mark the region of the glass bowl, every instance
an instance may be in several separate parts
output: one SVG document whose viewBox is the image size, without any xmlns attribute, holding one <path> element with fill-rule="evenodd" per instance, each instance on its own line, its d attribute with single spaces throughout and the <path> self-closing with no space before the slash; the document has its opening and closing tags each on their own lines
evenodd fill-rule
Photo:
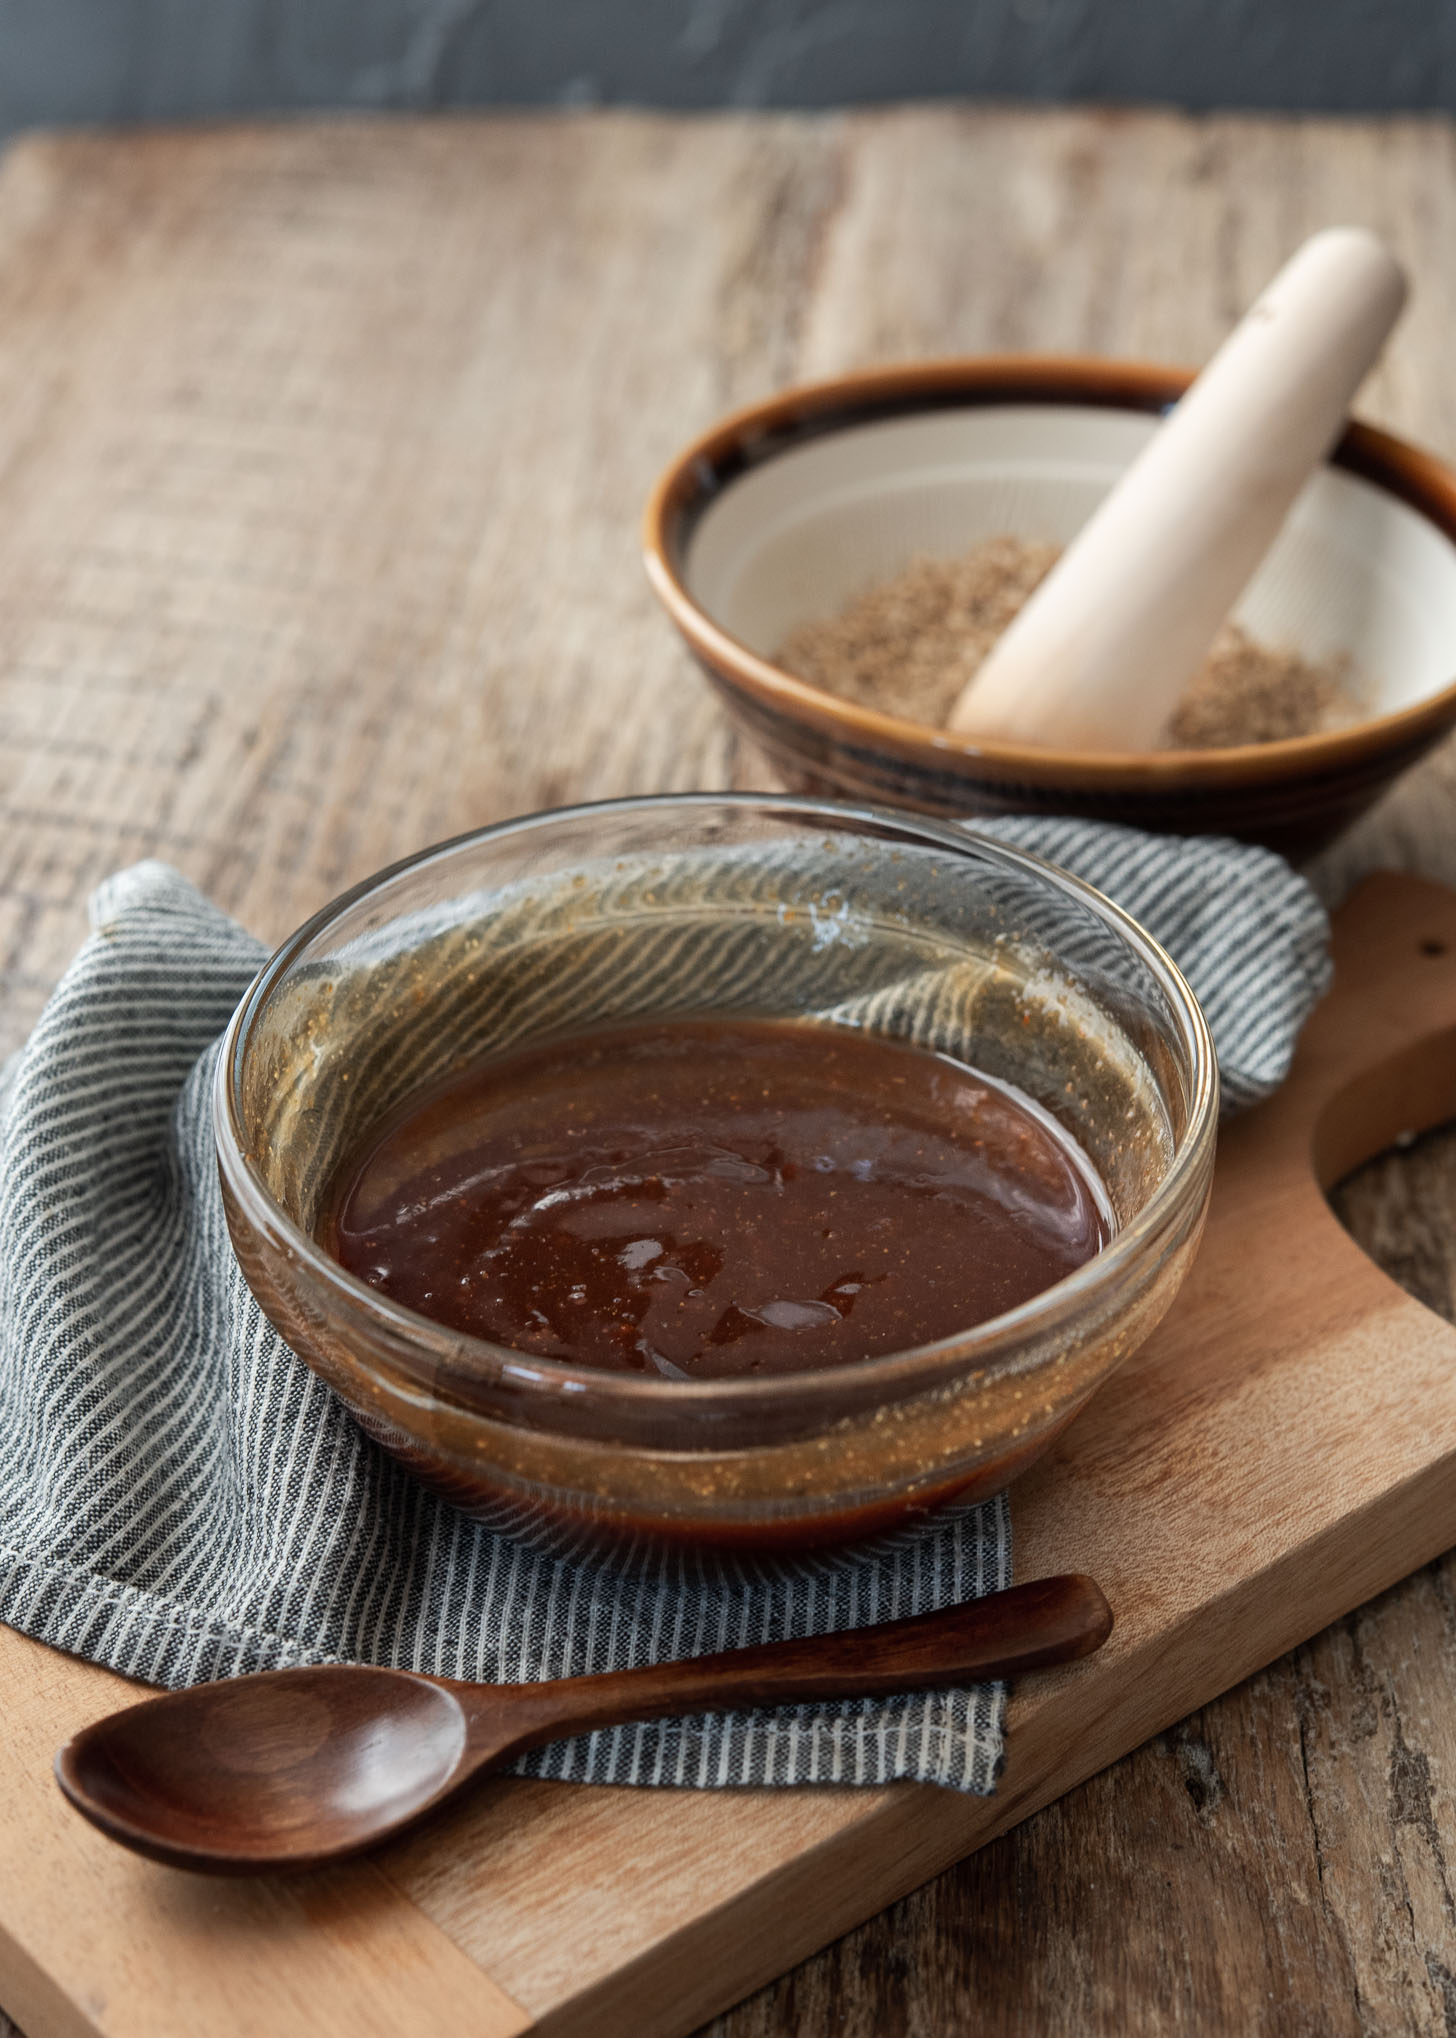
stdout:
<svg viewBox="0 0 1456 2038">
<path fill-rule="evenodd" d="M 363 883 L 309 921 L 269 961 L 233 1018 L 220 1061 L 214 1111 L 223 1190 L 234 1247 L 259 1304 L 289 1345 L 335 1389 L 369 1433 L 449 1498 L 499 1527 L 568 1545 L 639 1538 L 767 1549 L 854 1540 L 882 1532 L 951 1500 L 984 1497 L 1027 1467 L 1168 1309 L 1194 1254 L 1209 1193 L 1217 1119 L 1217 1069 L 1205 1021 L 1181 974 L 1150 936 L 1092 888 L 1027 854 L 931 820 L 790 797 L 703 795 L 628 800 L 529 816 L 433 848 Z M 684 1381 L 576 1366 L 477 1341 L 417 1315 L 346 1273 L 313 1239 L 333 1169 L 383 1117 L 421 1087 L 506 1048 L 610 1021 L 671 1014 L 749 1014 L 859 1026 L 956 1055 L 1032 1096 L 1077 1140 L 1103 1179 L 1118 1228 L 1104 1251 L 1020 1307 L 934 1344 L 810 1373 Z"/>
</svg>

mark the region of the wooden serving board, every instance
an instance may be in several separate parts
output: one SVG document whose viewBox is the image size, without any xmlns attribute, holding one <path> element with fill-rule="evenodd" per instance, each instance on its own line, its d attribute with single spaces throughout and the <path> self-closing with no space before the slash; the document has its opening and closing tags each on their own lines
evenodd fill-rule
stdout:
<svg viewBox="0 0 1456 2038">
<path fill-rule="evenodd" d="M 908 1784 L 878 1791 L 681 1792 L 592 1788 L 509 1779 L 487 1784 L 408 1840 L 350 1868 L 288 1880 L 220 1883 L 145 1864 L 106 1842 L 66 1809 L 48 1775 L 55 1745 L 128 1694 L 124 1681 L 0 1629 L 0 2000 L 32 2038 L 68 2034 L 176 2038 L 451 2032 L 453 2038 L 682 2033 L 1456 1542 L 1456 1332 L 1377 1271 L 1331 1215 L 1320 1187 L 1399 1137 L 1456 1115 L 1456 893 L 1407 878 L 1370 881 L 1338 918 L 1336 988 L 1305 1030 L 1293 1076 L 1274 1100 L 1225 1132 L 1205 1245 L 1173 1315 L 1015 1491 L 1017 1576 L 1084 1568 L 1100 1578 L 1118 1614 L 1113 1640 L 1090 1662 L 1026 1681 L 1014 1694 L 1004 1783 L 990 1801 Z"/>
</svg>

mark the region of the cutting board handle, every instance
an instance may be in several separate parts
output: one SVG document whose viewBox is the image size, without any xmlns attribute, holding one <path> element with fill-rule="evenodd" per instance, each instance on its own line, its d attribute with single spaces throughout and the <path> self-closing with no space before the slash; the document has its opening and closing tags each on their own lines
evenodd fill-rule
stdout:
<svg viewBox="0 0 1456 2038">
<path fill-rule="evenodd" d="M 1382 1151 L 1456 1117 L 1456 892 L 1418 879 L 1384 873 L 1367 881 L 1338 916 L 1334 946 L 1336 992 L 1314 1012 L 1302 1035 L 1289 1080 L 1267 1103 L 1223 1129 L 1222 1151 L 1239 1155 L 1241 1194 L 1263 1206 L 1266 1232 L 1279 1234 L 1292 1250 L 1315 1251 L 1341 1262 L 1341 1280 L 1364 1290 L 1372 1301 L 1387 1299 L 1392 1281 L 1347 1234 L 1328 1204 L 1328 1192 L 1349 1172 Z"/>
</svg>

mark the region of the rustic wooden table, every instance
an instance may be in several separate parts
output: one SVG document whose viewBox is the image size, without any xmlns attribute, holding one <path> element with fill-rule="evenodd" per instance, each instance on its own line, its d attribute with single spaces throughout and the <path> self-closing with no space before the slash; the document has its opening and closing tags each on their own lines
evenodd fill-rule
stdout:
<svg viewBox="0 0 1456 2038">
<path fill-rule="evenodd" d="M 1377 420 L 1456 453 L 1456 145 L 1446 122 L 1315 122 L 933 108 L 808 117 L 674 119 L 608 114 L 25 140 L 0 175 L 0 986 L 0 1044 L 18 1042 L 83 933 L 85 894 L 105 872 L 145 855 L 165 856 L 268 940 L 280 936 L 337 889 L 428 840 L 562 798 L 770 781 L 728 728 L 649 598 L 636 558 L 636 519 L 648 482 L 680 441 L 731 404 L 848 364 L 941 352 L 1031 348 L 1199 360 L 1299 238 L 1329 221 L 1363 221 L 1386 233 L 1412 268 L 1416 300 L 1362 407 Z M 1456 2031 L 1456 1894 L 1446 1858 L 1456 1784 L 1456 1562 L 1431 1566 L 717 2021 L 713 2038 L 801 2034 Z M 1371 1249 L 1433 1307 L 1456 1313 L 1456 1146 L 1439 1133 L 1346 1186 L 1341 1211 Z M 1456 750 L 1428 762 L 1316 872 L 1332 898 L 1369 867 L 1398 866 L 1456 882 Z"/>
</svg>

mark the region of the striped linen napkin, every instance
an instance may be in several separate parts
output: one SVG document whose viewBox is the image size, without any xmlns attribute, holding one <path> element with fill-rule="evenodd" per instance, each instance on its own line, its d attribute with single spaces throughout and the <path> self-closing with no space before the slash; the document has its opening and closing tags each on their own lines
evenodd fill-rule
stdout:
<svg viewBox="0 0 1456 2038">
<path fill-rule="evenodd" d="M 868 1548 L 736 1571 L 678 1556 L 632 1571 L 540 1553 L 471 1521 L 425 1490 L 368 1438 L 260 1315 L 230 1250 L 218 1189 L 209 1108 L 218 1035 L 265 954 L 260 945 L 163 864 L 143 863 L 107 881 L 91 900 L 92 932 L 5 1076 L 0 1105 L 0 1618 L 28 1634 L 138 1678 L 173 1685 L 295 1663 L 358 1659 L 489 1681 L 554 1677 L 841 1629 L 941 1607 L 1011 1583 L 1011 1542 L 1005 1497 L 954 1511 Z M 1327 919 L 1312 892 L 1278 857 L 1226 841 L 1160 839 L 1086 822 L 1013 818 L 985 824 L 985 832 L 1048 856 L 1108 891 L 1165 942 L 1201 997 L 1217 1043 L 1226 1100 L 1244 1106 L 1281 1081 L 1301 1022 L 1328 982 Z M 623 1784 L 880 1784 L 904 1776 L 984 1794 L 993 1788 L 1002 1753 L 1004 1689 L 962 1690 L 622 1727 L 538 1749 L 518 1765 L 532 1775 Z"/>
</svg>

